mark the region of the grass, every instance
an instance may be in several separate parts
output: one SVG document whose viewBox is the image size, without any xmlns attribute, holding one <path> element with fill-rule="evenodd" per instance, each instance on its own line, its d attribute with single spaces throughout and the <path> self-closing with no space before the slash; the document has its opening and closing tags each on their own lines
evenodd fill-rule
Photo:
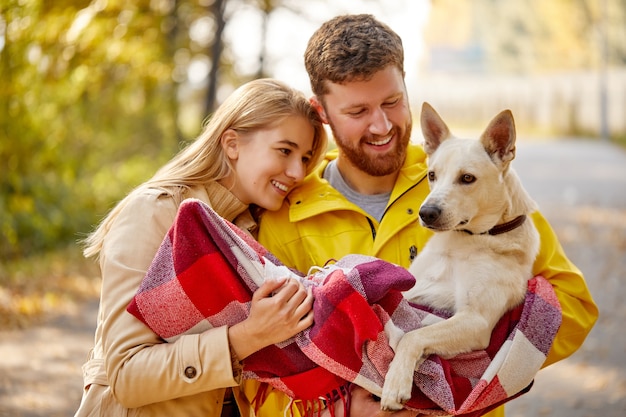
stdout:
<svg viewBox="0 0 626 417">
<path fill-rule="evenodd" d="M 73 245 L 62 249 L 12 261 L 0 263 L 0 330 L 24 328 L 40 321 L 47 317 L 73 309 L 84 300 L 98 298 L 100 285 L 99 272 L 96 262 L 91 259 L 87 260 L 82 255 L 78 246 Z"/>
<path fill-rule="evenodd" d="M 623 133 L 625 134 L 618 135 L 611 139 L 614 141 L 614 143 L 623 148 L 626 149 L 626 133 Z"/>
</svg>

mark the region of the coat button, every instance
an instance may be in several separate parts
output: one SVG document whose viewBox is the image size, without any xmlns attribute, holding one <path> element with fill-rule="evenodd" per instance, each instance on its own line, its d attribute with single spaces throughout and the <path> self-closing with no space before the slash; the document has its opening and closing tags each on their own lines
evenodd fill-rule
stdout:
<svg viewBox="0 0 626 417">
<path fill-rule="evenodd" d="M 188 366 L 184 371 L 185 376 L 190 379 L 193 379 L 197 374 L 196 368 L 192 366 Z"/>
</svg>

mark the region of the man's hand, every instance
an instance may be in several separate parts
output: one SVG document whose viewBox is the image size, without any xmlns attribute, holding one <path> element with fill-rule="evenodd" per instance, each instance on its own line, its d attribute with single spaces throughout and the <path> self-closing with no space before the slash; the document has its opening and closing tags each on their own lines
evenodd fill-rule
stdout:
<svg viewBox="0 0 626 417">
<path fill-rule="evenodd" d="M 349 417 L 416 417 L 421 416 L 415 411 L 406 410 L 406 409 L 394 412 L 386 411 L 381 410 L 380 399 L 361 387 L 353 385 L 351 390 L 350 411 Z M 343 401 L 339 400 L 334 403 L 334 416 L 344 416 L 344 410 Z M 321 413 L 321 417 L 328 417 L 333 415 L 328 408 Z"/>
<path fill-rule="evenodd" d="M 373 417 L 418 417 L 418 412 L 404 409 L 399 411 L 393 412 L 385 411 L 381 410 L 380 399 L 363 388 L 354 385 L 351 392 L 350 417 L 364 416 Z"/>
</svg>

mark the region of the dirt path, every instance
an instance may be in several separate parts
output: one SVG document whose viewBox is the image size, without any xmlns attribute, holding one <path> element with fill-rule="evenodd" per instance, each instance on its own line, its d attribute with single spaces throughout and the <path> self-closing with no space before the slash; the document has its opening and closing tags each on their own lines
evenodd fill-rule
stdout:
<svg viewBox="0 0 626 417">
<path fill-rule="evenodd" d="M 42 325 L 23 330 L 17 330 L 0 332 L 0 417 L 52 417 L 71 416 L 80 403 L 82 379 L 81 366 L 93 341 L 93 335 L 97 310 L 97 300 L 93 300 L 83 305 L 78 305 L 71 311 L 57 317 L 52 318 Z"/>
<path fill-rule="evenodd" d="M 626 319 L 625 289 L 623 283 L 626 272 L 626 152 L 607 143 L 572 141 L 522 144 L 518 149 L 518 158 L 514 164 L 530 194 L 539 202 L 542 211 L 548 218 L 555 229 L 568 256 L 584 273 L 590 290 L 600 309 L 600 317 L 584 344 L 573 356 L 540 371 L 530 392 L 507 405 L 507 417 L 549 416 L 554 417 L 622 417 L 626 415 L 626 333 L 622 330 Z"/>
<path fill-rule="evenodd" d="M 554 417 L 623 417 L 626 413 L 626 333 L 622 331 L 626 318 L 626 291 L 622 282 L 626 272 L 626 152 L 610 145 L 596 142 L 563 141 L 522 143 L 519 147 L 518 157 L 514 164 L 523 181 L 555 228 L 569 256 L 584 272 L 590 289 L 601 309 L 600 319 L 582 348 L 571 357 L 540 372 L 531 392 L 508 404 L 507 417 L 549 416 Z M 80 368 L 92 343 L 98 300 L 93 300 L 64 315 L 51 318 L 42 325 L 22 331 L 0 332 L 0 417 L 51 417 L 72 416 L 80 401 L 82 378 Z"/>
</svg>

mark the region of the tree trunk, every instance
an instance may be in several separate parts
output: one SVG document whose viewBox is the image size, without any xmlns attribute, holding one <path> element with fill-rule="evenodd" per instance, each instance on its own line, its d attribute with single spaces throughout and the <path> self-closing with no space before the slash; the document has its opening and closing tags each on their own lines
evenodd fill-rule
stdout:
<svg viewBox="0 0 626 417">
<path fill-rule="evenodd" d="M 218 73 L 220 65 L 221 56 L 223 49 L 223 44 L 222 35 L 226 24 L 224 14 L 225 4 L 227 0 L 215 0 L 212 6 L 212 11 L 216 24 L 216 31 L 213 44 L 211 46 L 210 54 L 212 63 L 209 75 L 208 85 L 205 104 L 205 114 L 208 115 L 214 111 L 216 106 L 216 99 L 218 83 Z"/>
</svg>

